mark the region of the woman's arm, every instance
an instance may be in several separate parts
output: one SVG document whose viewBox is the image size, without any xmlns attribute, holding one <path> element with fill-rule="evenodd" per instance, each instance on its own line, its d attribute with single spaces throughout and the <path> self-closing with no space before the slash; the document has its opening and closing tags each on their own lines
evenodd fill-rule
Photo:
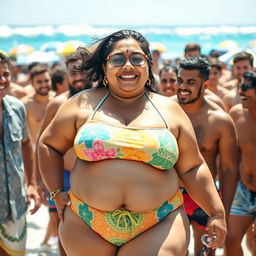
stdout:
<svg viewBox="0 0 256 256">
<path fill-rule="evenodd" d="M 41 175 L 46 186 L 50 192 L 51 192 L 63 189 L 64 191 L 64 180 L 63 176 L 64 166 L 64 161 L 63 157 L 66 151 L 73 146 L 73 143 L 76 133 L 77 108 L 75 99 L 70 99 L 62 105 L 53 119 L 44 131 L 40 137 L 38 144 L 38 159 L 40 171 Z M 63 219 L 63 211 L 68 204 L 69 200 L 67 194 L 63 192 L 59 192 L 54 198 L 60 219 Z"/>
</svg>

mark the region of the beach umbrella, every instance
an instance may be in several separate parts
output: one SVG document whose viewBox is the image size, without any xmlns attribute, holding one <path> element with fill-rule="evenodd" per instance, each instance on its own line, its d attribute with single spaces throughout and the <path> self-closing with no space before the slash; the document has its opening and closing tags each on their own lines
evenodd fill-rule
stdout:
<svg viewBox="0 0 256 256">
<path fill-rule="evenodd" d="M 82 46 L 86 46 L 84 45 L 86 44 L 78 40 L 72 40 L 65 42 L 59 52 L 62 55 L 68 55 L 76 51 L 78 47 Z"/>
<path fill-rule="evenodd" d="M 239 48 L 239 46 L 237 42 L 232 40 L 225 40 L 221 42 L 220 42 L 217 48 L 221 50 L 225 50 L 228 51 L 233 50 Z"/>
<path fill-rule="evenodd" d="M 250 48 L 256 51 L 256 39 L 254 40 L 249 41 L 248 46 Z"/>
<path fill-rule="evenodd" d="M 150 50 L 152 51 L 156 51 L 156 50 L 160 52 L 161 53 L 166 52 L 167 50 L 164 44 L 163 44 L 159 42 L 151 42 L 150 45 Z"/>
<path fill-rule="evenodd" d="M 25 55 L 18 55 L 17 60 L 17 64 L 20 65 L 28 65 L 34 62 L 38 62 L 44 64 L 51 64 L 60 60 L 60 56 L 53 52 L 52 52 L 34 51 L 33 53 Z"/>
<path fill-rule="evenodd" d="M 58 41 L 50 41 L 48 42 L 47 42 L 41 45 L 40 50 L 40 51 L 47 52 L 58 52 L 62 49 L 63 45 L 63 43 Z"/>
<path fill-rule="evenodd" d="M 1 49 L 0 52 L 1 53 L 6 56 L 8 55 L 3 51 Z"/>
<path fill-rule="evenodd" d="M 21 54 L 29 54 L 33 52 L 34 50 L 35 49 L 31 46 L 26 44 L 21 44 L 19 45 L 18 45 L 12 48 L 9 53 L 10 56 L 17 56 Z"/>
<path fill-rule="evenodd" d="M 231 50 L 219 57 L 219 60 L 229 65 L 233 65 L 233 59 L 236 54 L 240 52 L 247 52 L 253 55 L 254 59 L 254 66 L 256 63 L 256 51 L 253 50 L 249 48 L 245 49 L 241 48 L 239 48 Z"/>
</svg>

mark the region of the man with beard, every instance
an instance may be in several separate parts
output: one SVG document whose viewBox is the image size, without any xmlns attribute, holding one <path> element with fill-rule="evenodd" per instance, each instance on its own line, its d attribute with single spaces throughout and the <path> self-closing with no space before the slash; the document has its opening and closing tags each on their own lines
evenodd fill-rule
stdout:
<svg viewBox="0 0 256 256">
<path fill-rule="evenodd" d="M 17 255 L 25 255 L 27 232 L 26 215 L 27 209 L 30 205 L 32 199 L 34 206 L 30 210 L 31 214 L 35 213 L 40 206 L 40 201 L 37 193 L 35 189 L 33 170 L 33 152 L 31 143 L 26 124 L 26 113 L 24 105 L 20 100 L 7 94 L 11 84 L 11 80 L 10 63 L 6 55 L 0 52 L 0 207 L 0 256 Z"/>
<path fill-rule="evenodd" d="M 256 137 L 255 133 L 256 125 L 256 71 L 248 71 L 243 74 L 243 78 L 238 91 L 240 95 L 242 104 L 239 104 L 233 107 L 230 111 L 231 116 L 235 123 L 238 136 L 238 142 L 240 157 L 240 180 L 238 183 L 234 200 L 232 204 L 229 221 L 229 230 L 226 241 L 225 248 L 225 255 L 228 256 L 234 255 L 239 256 L 243 255 L 241 244 L 243 238 L 249 227 L 252 233 L 251 225 L 254 223 L 254 239 L 252 237 L 253 234 L 250 233 L 249 238 L 249 248 L 251 251 L 252 255 L 256 255 L 256 232 L 255 228 L 256 208 L 256 168 L 255 170 L 256 162 Z"/>
<path fill-rule="evenodd" d="M 222 196 L 222 200 L 226 211 L 226 218 L 228 218 L 229 213 L 235 190 L 238 178 L 237 163 L 237 143 L 235 127 L 231 118 L 226 112 L 215 106 L 205 99 L 204 93 L 210 70 L 210 64 L 205 58 L 199 57 L 190 57 L 181 61 L 178 73 L 177 84 L 177 101 L 188 116 L 194 128 L 200 150 L 207 163 L 212 174 L 213 179 L 217 181 L 217 175 L 220 182 L 219 190 Z M 208 217 L 204 211 L 190 198 L 188 194 L 184 190 L 184 203 L 187 214 L 193 229 L 195 245 L 194 250 L 195 255 L 199 255 L 202 249 L 201 236 L 206 232 L 206 228 Z M 215 251 L 211 251 L 209 255 L 214 255 Z"/>
<path fill-rule="evenodd" d="M 90 54 L 84 51 L 82 53 L 77 51 L 66 58 L 66 70 L 68 85 L 68 90 L 52 99 L 47 106 L 45 114 L 40 130 L 40 134 L 41 134 L 54 117 L 58 110 L 61 105 L 69 98 L 73 96 L 83 90 L 87 89 L 92 88 L 92 84 L 86 80 L 85 74 L 77 69 L 82 63 L 82 58 L 81 54 Z M 64 180 L 65 190 L 69 190 L 69 179 L 70 171 L 73 167 L 76 157 L 72 147 L 65 155 L 64 170 Z M 57 233 L 59 221 L 58 213 L 57 212 L 54 201 L 50 199 L 49 202 L 50 222 L 48 226 Z M 36 161 L 36 169 L 37 179 L 39 186 L 39 192 L 41 195 L 41 197 L 44 197 L 44 190 L 45 190 L 39 170 L 38 165 L 38 161 Z M 59 240 L 59 249 L 61 256 L 65 256 L 66 254 Z"/>
<path fill-rule="evenodd" d="M 52 86 L 50 72 L 46 66 L 39 64 L 32 68 L 30 75 L 31 84 L 34 89 L 33 94 L 27 96 L 22 98 L 22 100 L 25 105 L 27 113 L 27 120 L 28 128 L 30 132 L 32 144 L 35 145 L 38 137 L 38 135 L 45 112 L 46 107 L 49 101 L 54 97 L 54 93 L 51 92 Z"/>
</svg>

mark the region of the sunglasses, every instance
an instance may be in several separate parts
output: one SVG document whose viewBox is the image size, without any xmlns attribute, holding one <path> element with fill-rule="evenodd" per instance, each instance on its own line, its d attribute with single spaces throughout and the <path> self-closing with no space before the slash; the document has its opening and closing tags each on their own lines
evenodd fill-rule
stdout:
<svg viewBox="0 0 256 256">
<path fill-rule="evenodd" d="M 126 55 L 122 53 L 117 53 L 113 55 L 109 55 L 106 59 L 106 61 L 109 61 L 110 65 L 114 67 L 120 67 L 125 65 L 128 59 L 129 59 L 129 62 L 134 66 L 143 66 L 146 62 L 148 58 L 147 55 L 140 53 L 131 53 L 130 55 Z"/>
<path fill-rule="evenodd" d="M 247 84 L 242 84 L 238 87 L 240 87 L 241 91 L 247 91 L 249 89 L 256 89 L 256 86 L 255 85 Z"/>
</svg>

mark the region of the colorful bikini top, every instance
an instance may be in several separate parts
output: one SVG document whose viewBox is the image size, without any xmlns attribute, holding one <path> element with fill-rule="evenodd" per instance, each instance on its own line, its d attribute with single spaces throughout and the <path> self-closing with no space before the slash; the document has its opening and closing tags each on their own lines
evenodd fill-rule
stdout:
<svg viewBox="0 0 256 256">
<path fill-rule="evenodd" d="M 123 127 L 118 125 L 101 122 L 102 121 L 93 120 L 94 115 L 104 102 L 109 95 L 109 91 L 95 109 L 90 119 L 80 127 L 74 141 L 74 149 L 79 159 L 91 162 L 109 159 L 121 159 L 138 161 L 146 163 L 156 168 L 163 170 L 168 170 L 172 168 L 176 162 L 179 154 L 177 142 L 175 136 L 170 131 L 166 122 L 156 107 L 145 92 L 145 94 L 148 99 L 162 118 L 165 124 L 166 128 L 151 128 L 127 127 Z"/>
</svg>

